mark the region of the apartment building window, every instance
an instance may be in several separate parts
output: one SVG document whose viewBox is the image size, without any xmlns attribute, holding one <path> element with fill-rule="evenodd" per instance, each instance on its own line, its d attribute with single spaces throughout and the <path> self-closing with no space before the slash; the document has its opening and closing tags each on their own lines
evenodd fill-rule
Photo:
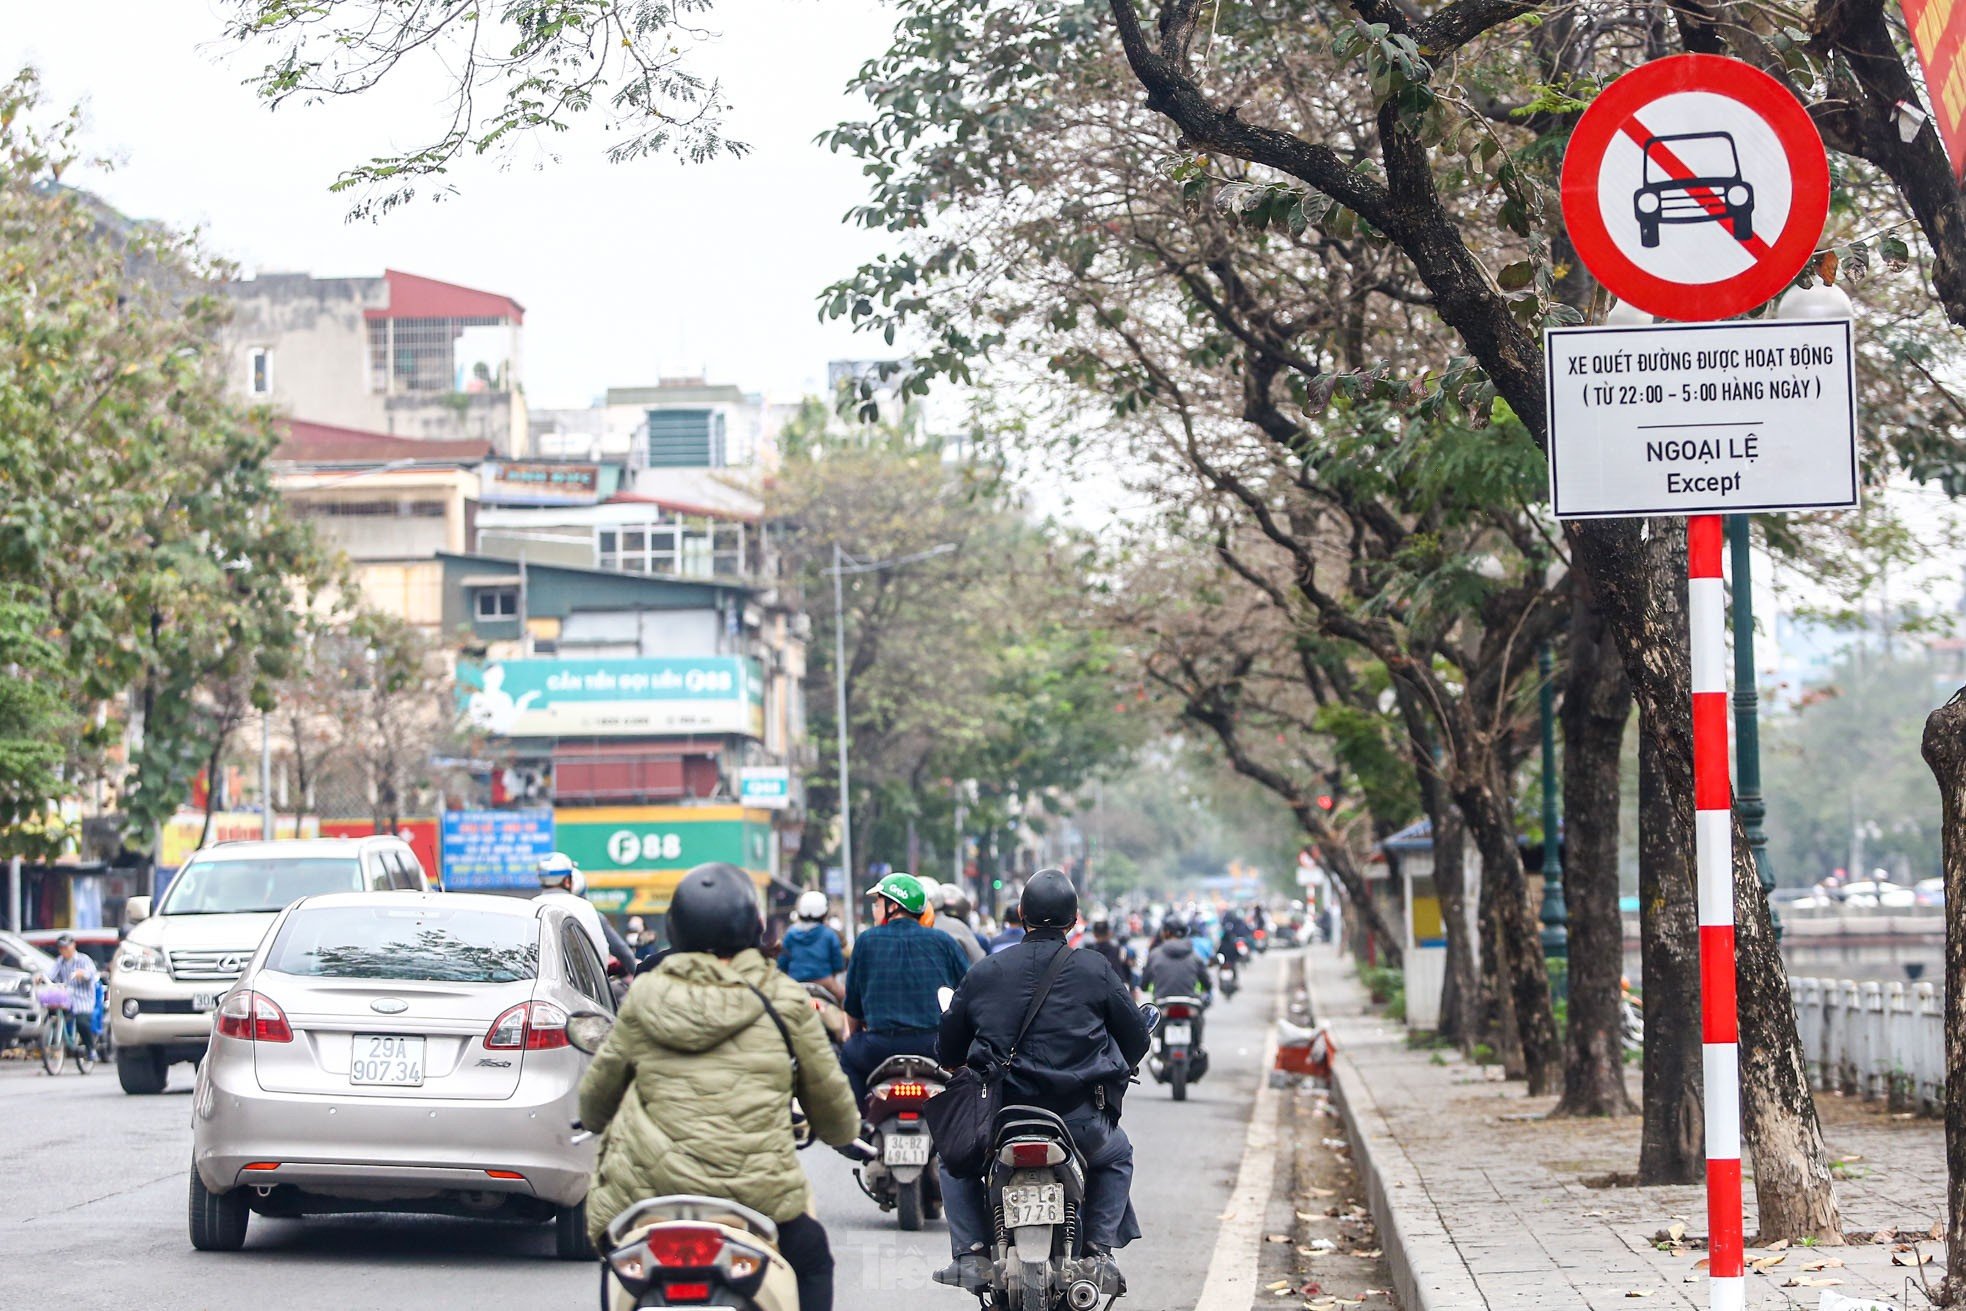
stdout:
<svg viewBox="0 0 1966 1311">
<path fill-rule="evenodd" d="M 709 409 L 651 409 L 646 412 L 646 464 L 650 467 L 724 467 L 726 463 L 726 427 L 724 413 Z"/>
<path fill-rule="evenodd" d="M 475 611 L 477 619 L 484 621 L 514 619 L 518 613 L 518 587 L 488 587 L 477 590 L 475 600 Z"/>
<path fill-rule="evenodd" d="M 745 525 L 701 517 L 668 516 L 648 524 L 599 529 L 597 533 L 597 558 L 601 567 L 636 574 L 690 578 L 735 577 L 745 574 Z"/>
<path fill-rule="evenodd" d="M 369 391 L 380 394 L 435 393 L 508 390 L 511 385 L 509 343 L 500 359 L 485 358 L 490 342 L 465 342 L 468 348 L 460 350 L 460 341 L 484 329 L 497 329 L 505 335 L 511 331 L 507 321 L 493 317 L 406 317 L 368 319 Z"/>
<path fill-rule="evenodd" d="M 270 348 L 254 347 L 248 350 L 248 388 L 250 395 L 265 396 L 272 393 L 271 377 L 272 355 Z"/>
</svg>

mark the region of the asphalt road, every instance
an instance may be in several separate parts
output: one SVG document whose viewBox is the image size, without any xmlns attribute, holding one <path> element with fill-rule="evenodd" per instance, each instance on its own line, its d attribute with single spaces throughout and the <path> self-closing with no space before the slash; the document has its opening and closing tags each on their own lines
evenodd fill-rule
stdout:
<svg viewBox="0 0 1966 1311">
<path fill-rule="evenodd" d="M 6 1060 L 0 1068 L 0 1307 L 121 1305 L 200 1311 L 365 1311 L 369 1308 L 593 1307 L 593 1270 L 553 1260 L 550 1229 L 426 1217 L 356 1216 L 283 1221 L 254 1217 L 244 1252 L 197 1254 L 186 1237 L 186 1195 L 190 1148 L 190 1066 L 175 1067 L 169 1090 L 159 1098 L 124 1096 L 111 1069 L 50 1079 L 34 1063 Z M 1209 1015 L 1210 1075 L 1177 1107 L 1161 1085 L 1142 1083 L 1127 1099 L 1124 1123 L 1136 1147 L 1135 1203 L 1147 1237 L 1119 1254 L 1133 1291 L 1120 1305 L 1128 1311 L 1186 1311 L 1194 1306 L 1214 1248 L 1217 1224 L 1237 1173 L 1279 968 L 1274 957 L 1253 966 L 1246 991 Z M 930 1281 L 929 1272 L 948 1260 L 946 1230 L 939 1221 L 909 1236 L 859 1192 L 846 1160 L 818 1147 L 805 1157 L 838 1260 L 838 1305 L 851 1311 L 961 1310 L 973 1302 Z"/>
</svg>

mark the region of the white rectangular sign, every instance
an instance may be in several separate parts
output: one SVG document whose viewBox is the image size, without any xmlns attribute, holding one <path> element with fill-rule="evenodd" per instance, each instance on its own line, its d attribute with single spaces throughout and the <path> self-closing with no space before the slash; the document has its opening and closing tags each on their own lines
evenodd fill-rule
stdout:
<svg viewBox="0 0 1966 1311">
<path fill-rule="evenodd" d="M 1846 319 L 1547 329 L 1545 335 L 1552 503 L 1558 519 L 1849 509 L 1858 506 L 1857 430 L 1852 330 Z"/>
</svg>

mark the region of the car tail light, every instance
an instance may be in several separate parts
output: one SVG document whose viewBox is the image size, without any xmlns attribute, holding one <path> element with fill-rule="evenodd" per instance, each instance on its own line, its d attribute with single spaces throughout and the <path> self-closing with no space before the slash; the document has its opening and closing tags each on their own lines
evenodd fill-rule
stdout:
<svg viewBox="0 0 1966 1311">
<path fill-rule="evenodd" d="M 565 1011 L 551 1002 L 532 1001 L 512 1006 L 497 1016 L 482 1042 L 486 1048 L 500 1050 L 545 1050 L 569 1047 L 566 1029 L 568 1017 Z"/>
<path fill-rule="evenodd" d="M 1016 1168 L 1037 1168 L 1060 1163 L 1064 1158 L 1064 1152 L 1054 1143 L 1043 1141 L 1015 1142 L 1008 1147 L 1009 1164 Z"/>
<path fill-rule="evenodd" d="M 881 1095 L 887 1100 L 893 1102 L 920 1102 L 928 1099 L 928 1091 L 926 1085 L 917 1081 L 902 1081 L 886 1085 Z"/>
<path fill-rule="evenodd" d="M 293 1040 L 291 1028 L 283 1012 L 270 998 L 251 990 L 235 989 L 227 994 L 219 1010 L 215 1025 L 217 1033 L 226 1037 L 256 1042 L 287 1043 Z"/>
<path fill-rule="evenodd" d="M 645 1242 L 656 1265 L 675 1268 L 698 1268 L 714 1265 L 724 1245 L 724 1235 L 718 1230 L 709 1226 L 673 1224 L 655 1227 L 646 1234 Z"/>
</svg>

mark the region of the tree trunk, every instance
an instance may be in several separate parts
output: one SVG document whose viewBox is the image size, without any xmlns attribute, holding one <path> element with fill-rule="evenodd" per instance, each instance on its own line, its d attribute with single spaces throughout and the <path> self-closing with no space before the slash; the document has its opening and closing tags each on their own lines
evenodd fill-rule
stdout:
<svg viewBox="0 0 1966 1311">
<path fill-rule="evenodd" d="M 1480 994 L 1476 956 L 1469 927 L 1465 864 L 1466 829 L 1452 806 L 1442 806 L 1432 821 L 1434 874 L 1446 942 L 1446 966 L 1439 1035 L 1466 1048 L 1471 1044 L 1479 1024 L 1476 1018 Z"/>
<path fill-rule="evenodd" d="M 1966 1306 L 1966 688 L 1927 718 L 1921 751 L 1939 786 L 1942 804 L 1942 837 L 1946 916 L 1945 1007 L 1946 1079 L 1945 1139 L 1948 1167 L 1947 1276 L 1940 1289 L 1937 1305 L 1942 1311 L 1962 1311 Z"/>
<path fill-rule="evenodd" d="M 1624 1115 L 1633 1111 L 1625 1086 L 1620 995 L 1624 928 L 1619 910 L 1619 850 L 1622 746 L 1633 699 L 1622 665 L 1588 593 L 1587 578 L 1578 577 L 1580 588 L 1573 607 L 1561 718 L 1564 739 L 1563 786 L 1565 824 L 1562 879 L 1569 924 L 1569 990 L 1564 1093 L 1553 1114 L 1581 1116 Z"/>
<path fill-rule="evenodd" d="M 1646 732 L 1642 723 L 1639 750 L 1639 834 L 1641 957 L 1644 1021 L 1641 1145 L 1637 1181 L 1644 1186 L 1699 1183 L 1704 1177 L 1704 1123 L 1696 903 L 1691 866 L 1692 832 L 1690 797 L 1675 797 L 1662 781 L 1660 764 L 1661 736 Z"/>
<path fill-rule="evenodd" d="M 1379 963 L 1388 968 L 1401 968 L 1403 964 L 1403 935 L 1396 935 L 1387 922 L 1381 908 L 1371 895 L 1370 884 L 1348 851 L 1336 842 L 1319 844 L 1318 857 L 1329 873 L 1336 879 L 1352 906 L 1358 925 L 1375 941 Z"/>
<path fill-rule="evenodd" d="M 1514 1078 L 1522 1076 L 1520 1051 L 1506 988 L 1502 986 L 1503 973 L 1495 889 L 1484 869 L 1478 891 L 1477 915 L 1478 967 L 1478 990 L 1474 1005 L 1476 1019 L 1475 1044 L 1487 1044 Z"/>
<path fill-rule="evenodd" d="M 1841 1229 L 1820 1128 L 1809 1089 L 1785 971 L 1773 935 L 1766 903 L 1737 823 L 1734 827 L 1736 950 L 1744 1129 L 1752 1154 L 1761 1242 L 1811 1240 L 1841 1243 Z M 1677 805 L 1692 806 L 1690 679 L 1682 521 L 1615 520 L 1596 520 L 1565 525 L 1577 562 L 1590 572 L 1599 605 L 1618 644 L 1647 733 L 1660 735 L 1659 776 Z"/>
<path fill-rule="evenodd" d="M 1529 912 L 1526 874 L 1506 792 L 1494 780 L 1456 778 L 1456 798 L 1482 858 L 1484 896 L 1492 887 L 1498 940 L 1499 984 L 1512 1006 L 1530 1095 L 1541 1095 L 1556 1091 L 1562 1080 L 1562 1049 L 1556 1033 L 1546 969 L 1536 925 Z"/>
</svg>

